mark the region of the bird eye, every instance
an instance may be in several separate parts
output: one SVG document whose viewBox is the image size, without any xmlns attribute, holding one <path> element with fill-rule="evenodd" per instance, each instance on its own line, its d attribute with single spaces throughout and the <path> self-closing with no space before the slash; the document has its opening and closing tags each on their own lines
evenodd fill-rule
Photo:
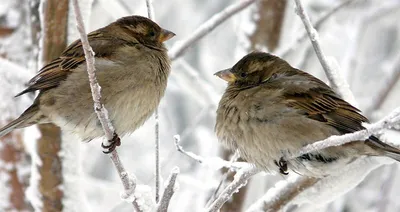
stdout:
<svg viewBox="0 0 400 212">
<path fill-rule="evenodd" d="M 247 74 L 243 72 L 239 75 L 243 78 L 247 76 Z"/>
<path fill-rule="evenodd" d="M 154 37 L 155 36 L 155 32 L 154 31 L 150 31 L 148 35 L 151 37 Z"/>
</svg>

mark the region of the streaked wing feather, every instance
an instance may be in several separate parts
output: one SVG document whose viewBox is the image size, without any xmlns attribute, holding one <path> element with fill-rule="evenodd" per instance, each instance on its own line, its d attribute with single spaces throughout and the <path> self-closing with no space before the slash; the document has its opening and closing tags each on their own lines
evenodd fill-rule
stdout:
<svg viewBox="0 0 400 212">
<path fill-rule="evenodd" d="M 28 88 L 15 96 L 18 96 L 30 92 L 38 90 L 46 90 L 59 85 L 62 81 L 66 79 L 68 75 L 74 71 L 76 67 L 85 62 L 84 52 L 82 46 L 80 39 L 78 39 L 68 46 L 65 50 L 60 57 L 54 60 L 42 68 L 36 76 L 35 76 L 29 81 Z M 115 49 L 115 46 L 131 45 L 135 45 L 137 43 L 127 42 L 127 41 L 105 36 L 101 31 L 94 31 L 88 35 L 89 42 L 95 52 L 97 57 L 107 57 L 111 55 Z"/>
</svg>

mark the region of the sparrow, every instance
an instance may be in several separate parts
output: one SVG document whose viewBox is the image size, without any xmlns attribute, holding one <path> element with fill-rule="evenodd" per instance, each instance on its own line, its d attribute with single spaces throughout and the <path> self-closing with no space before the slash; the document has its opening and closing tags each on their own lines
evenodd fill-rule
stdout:
<svg viewBox="0 0 400 212">
<path fill-rule="evenodd" d="M 176 35 L 172 32 L 164 29 L 154 22 L 147 18 L 139 16 L 128 16 L 119 19 L 112 23 L 88 34 L 88 40 L 95 54 L 95 64 L 97 80 L 101 88 L 102 102 L 108 110 L 110 120 L 115 128 L 116 134 L 123 135 L 133 132 L 147 120 L 155 110 L 164 94 L 167 85 L 167 81 L 170 71 L 170 62 L 164 42 Z M 15 96 L 19 96 L 31 92 L 39 91 L 32 105 L 27 109 L 16 119 L 0 129 L 0 137 L 17 128 L 24 128 L 35 124 L 52 123 L 57 125 L 63 130 L 69 131 L 79 136 L 85 142 L 105 135 L 93 107 L 93 101 L 86 69 L 86 63 L 81 41 L 78 39 L 72 43 L 62 52 L 60 56 L 46 65 L 30 80 L 26 89 Z M 111 152 L 121 143 L 116 135 L 105 153 Z"/>
<path fill-rule="evenodd" d="M 215 129 L 216 134 L 220 142 L 233 151 L 238 150 L 242 158 L 262 169 L 269 172 L 279 172 L 286 175 L 291 170 L 301 175 L 313 177 L 322 177 L 333 174 L 340 168 L 361 156 L 387 156 L 400 162 L 400 150 L 381 141 L 376 136 L 371 136 L 364 141 L 355 141 L 339 146 L 335 146 L 306 154 L 291 159 L 286 156 L 297 152 L 303 147 L 314 142 L 323 140 L 333 135 L 340 135 L 365 129 L 361 124 L 369 120 L 362 115 L 359 110 L 344 100 L 326 84 L 312 75 L 292 67 L 284 60 L 268 53 L 260 52 L 254 52 L 245 56 L 231 68 L 214 74 L 229 83 L 218 105 Z"/>
</svg>

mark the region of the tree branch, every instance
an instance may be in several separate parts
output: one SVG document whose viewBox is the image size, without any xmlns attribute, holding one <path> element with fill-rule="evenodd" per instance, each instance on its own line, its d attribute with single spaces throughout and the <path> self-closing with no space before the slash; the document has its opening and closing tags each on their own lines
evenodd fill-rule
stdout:
<svg viewBox="0 0 400 212">
<path fill-rule="evenodd" d="M 253 166 L 249 166 L 251 167 L 243 168 L 237 171 L 236 176 L 235 174 L 234 179 L 224 190 L 216 199 L 206 210 L 206 211 L 210 212 L 214 212 L 219 211 L 219 210 L 223 205 L 226 201 L 228 201 L 230 197 L 242 187 L 246 185 L 249 178 L 261 171 Z"/>
<path fill-rule="evenodd" d="M 174 136 L 174 141 L 176 149 L 183 154 L 196 161 L 201 164 L 217 169 L 224 168 L 228 168 L 236 170 L 239 170 L 245 168 L 251 167 L 253 166 L 248 163 L 244 162 L 232 162 L 224 160 L 219 157 L 204 158 L 204 157 L 195 154 L 191 152 L 189 152 L 183 149 L 183 147 L 179 144 L 180 142 L 180 138 L 179 134 Z"/>
<path fill-rule="evenodd" d="M 177 176 L 178 175 L 180 171 L 178 167 L 174 167 L 169 178 L 168 183 L 164 191 L 160 202 L 157 209 L 157 212 L 167 212 L 170 201 L 176 189 L 175 188 L 175 184 Z"/>
<path fill-rule="evenodd" d="M 333 58 L 329 63 L 327 57 L 323 53 L 321 46 L 319 42 L 319 38 L 318 33 L 312 25 L 308 16 L 304 9 L 303 5 L 301 0 L 295 0 L 296 6 L 296 13 L 298 14 L 302 21 L 318 58 L 333 89 L 340 95 L 345 99 L 350 102 L 355 102 L 352 92 L 351 92 L 347 83 L 337 70 L 332 67 Z"/>
<path fill-rule="evenodd" d="M 323 23 L 329 19 L 333 15 L 339 11 L 352 3 L 358 0 L 347 0 L 340 3 L 336 6 L 335 6 L 325 13 L 319 17 L 317 21 L 315 22 L 314 27 L 317 30 L 319 30 Z M 303 42 L 307 37 L 307 31 L 305 31 L 305 32 L 301 34 L 302 35 L 298 37 L 294 43 L 289 45 L 284 49 L 283 50 L 279 49 L 275 54 L 279 55 L 284 58 L 293 50 L 297 48 L 299 44 Z"/>
<path fill-rule="evenodd" d="M 82 47 L 84 51 L 86 62 L 88 75 L 94 104 L 95 111 L 104 131 L 107 141 L 104 145 L 108 146 L 113 138 L 115 133 L 114 126 L 113 128 L 112 124 L 109 119 L 107 110 L 101 103 L 101 99 L 100 86 L 97 81 L 95 71 L 95 62 L 94 53 L 90 45 L 86 34 L 82 17 L 77 0 L 73 0 L 73 4 L 76 18 L 77 26 L 82 44 Z M 120 160 L 118 154 L 116 150 L 111 152 L 110 157 L 115 166 L 117 170 L 124 187 L 125 193 L 123 197 L 127 199 L 133 199 L 132 203 L 136 211 L 141 211 L 140 207 L 136 201 L 136 198 L 131 198 L 134 194 L 136 183 L 135 176 L 130 177 Z"/>
<path fill-rule="evenodd" d="M 161 180 L 160 169 L 160 149 L 159 128 L 159 116 L 158 107 L 157 107 L 154 113 L 155 123 L 154 127 L 155 129 L 155 199 L 156 203 L 158 203 L 160 199 L 160 184 Z M 148 16 L 148 18 L 154 21 L 155 21 L 154 9 L 152 4 L 152 0 L 146 0 L 146 4 Z"/>
<path fill-rule="evenodd" d="M 316 178 L 303 177 L 303 176 L 294 175 L 287 179 L 283 180 L 276 183 L 274 187 L 268 190 L 268 192 L 250 206 L 245 212 L 265 211 L 269 212 L 274 211 L 283 211 L 285 206 L 287 206 L 289 202 L 293 200 L 297 195 L 313 185 L 320 180 Z"/>
<path fill-rule="evenodd" d="M 385 129 L 391 128 L 400 122 L 400 106 L 388 115 L 379 121 L 373 124 L 370 124 L 363 130 L 338 136 L 331 136 L 328 138 L 308 145 L 301 149 L 299 152 L 289 158 L 294 158 L 307 153 L 313 152 L 333 146 L 338 146 L 343 145 L 350 142 L 368 139 L 371 135 Z"/>
<path fill-rule="evenodd" d="M 181 41 L 177 41 L 175 45 L 170 49 L 169 53 L 171 60 L 174 60 L 181 56 L 187 49 L 206 35 L 218 26 L 229 18 L 246 8 L 257 0 L 241 0 L 236 3 L 229 6 L 222 11 L 218 13 L 213 16 L 199 27 L 190 36 L 185 39 Z"/>
</svg>

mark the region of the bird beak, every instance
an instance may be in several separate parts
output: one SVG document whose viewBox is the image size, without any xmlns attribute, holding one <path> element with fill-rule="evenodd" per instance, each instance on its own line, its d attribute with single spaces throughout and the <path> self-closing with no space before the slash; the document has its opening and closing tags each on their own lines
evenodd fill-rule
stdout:
<svg viewBox="0 0 400 212">
<path fill-rule="evenodd" d="M 161 33 L 159 37 L 159 42 L 163 43 L 164 42 L 170 39 L 176 35 L 176 34 L 170 31 L 163 29 L 162 28 Z"/>
<path fill-rule="evenodd" d="M 228 69 L 222 70 L 218 72 L 214 73 L 216 74 L 213 74 L 228 82 L 234 82 L 236 79 L 235 75 L 232 73 L 230 68 Z"/>
</svg>

